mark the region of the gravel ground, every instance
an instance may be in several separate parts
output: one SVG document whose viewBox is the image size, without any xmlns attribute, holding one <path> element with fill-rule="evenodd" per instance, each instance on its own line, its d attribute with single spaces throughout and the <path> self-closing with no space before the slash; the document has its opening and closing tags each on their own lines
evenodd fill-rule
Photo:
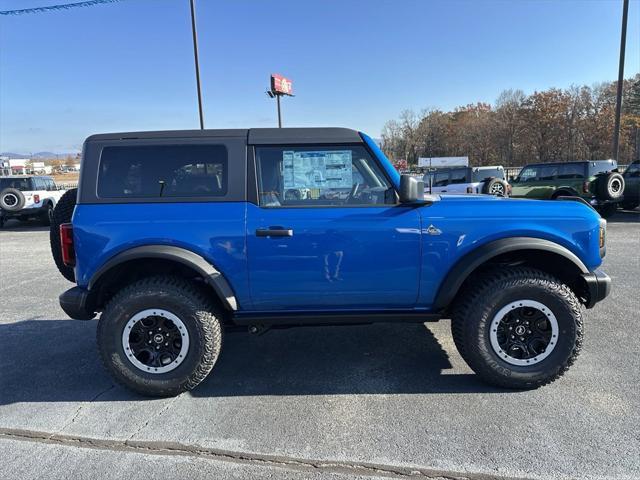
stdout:
<svg viewBox="0 0 640 480">
<path fill-rule="evenodd" d="M 20 226 L 12 221 L 0 233 L 0 459 L 0 478 L 121 478 L 124 471 L 129 478 L 348 478 L 380 476 L 430 478 L 471 478 L 516 477 L 538 479 L 591 478 L 640 479 L 640 341 L 637 334 L 640 305 L 640 226 L 638 213 L 625 212 L 610 219 L 605 271 L 614 279 L 612 296 L 585 314 L 586 342 L 576 365 L 558 382 L 533 392 L 512 392 L 490 388 L 479 382 L 457 354 L 450 336 L 448 321 L 427 325 L 386 325 L 289 329 L 256 337 L 241 333 L 227 334 L 221 359 L 209 378 L 193 392 L 171 399 L 143 399 L 113 384 L 99 362 L 95 345 L 96 322 L 70 321 L 57 305 L 57 295 L 70 286 L 57 272 L 49 254 L 48 231 L 35 225 Z"/>
</svg>

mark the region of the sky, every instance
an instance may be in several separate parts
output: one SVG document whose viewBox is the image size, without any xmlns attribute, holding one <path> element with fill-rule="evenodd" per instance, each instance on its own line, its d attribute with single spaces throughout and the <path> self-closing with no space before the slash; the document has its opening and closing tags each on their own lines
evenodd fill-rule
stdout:
<svg viewBox="0 0 640 480">
<path fill-rule="evenodd" d="M 503 89 L 518 88 L 530 93 L 536 90 L 609 81 L 617 79 L 622 0 L 543 1 L 331 0 L 196 0 L 196 4 L 206 128 L 243 128 L 277 126 L 276 103 L 266 95 L 271 72 L 292 78 L 295 97 L 282 99 L 284 126 L 346 126 L 379 136 L 385 122 L 398 116 L 403 109 L 439 108 L 446 110 L 477 101 L 493 103 Z M 188 0 L 124 0 L 116 3 L 44 13 L 0 17 L 0 151 L 27 154 L 42 151 L 61 153 L 79 150 L 87 135 L 103 132 L 199 128 Z M 640 72 L 640 0 L 630 1 L 625 78 Z M 67 3 L 78 0 L 0 0 L 0 11 Z"/>
</svg>

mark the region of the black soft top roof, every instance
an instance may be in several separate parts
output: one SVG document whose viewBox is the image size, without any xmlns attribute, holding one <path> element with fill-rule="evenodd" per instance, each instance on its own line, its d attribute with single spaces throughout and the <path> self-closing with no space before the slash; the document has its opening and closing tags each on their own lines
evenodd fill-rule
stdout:
<svg viewBox="0 0 640 480">
<path fill-rule="evenodd" d="M 362 139 L 357 131 L 348 128 L 321 127 L 317 128 L 269 128 L 184 130 L 162 131 L 132 132 L 109 133 L 93 135 L 87 138 L 86 142 L 110 140 L 141 139 L 167 139 L 174 138 L 179 139 L 188 138 L 245 137 L 249 145 L 293 144 L 313 142 L 320 143 L 363 143 Z"/>
<path fill-rule="evenodd" d="M 523 167 L 523 169 L 527 167 L 534 166 L 551 166 L 573 164 L 587 164 L 594 163 L 598 164 L 607 163 L 616 164 L 617 166 L 617 161 L 612 159 L 602 159 L 598 160 L 584 160 L 564 161 L 546 162 L 542 162 L 527 164 Z"/>
</svg>

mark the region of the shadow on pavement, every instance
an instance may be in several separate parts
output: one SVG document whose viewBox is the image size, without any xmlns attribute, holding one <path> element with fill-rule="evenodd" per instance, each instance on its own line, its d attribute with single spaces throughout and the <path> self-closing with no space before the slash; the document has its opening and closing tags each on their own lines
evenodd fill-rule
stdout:
<svg viewBox="0 0 640 480">
<path fill-rule="evenodd" d="M 636 223 L 640 222 L 640 210 L 636 209 L 634 210 L 618 210 L 615 214 L 610 217 L 606 219 L 608 223 Z"/>
<path fill-rule="evenodd" d="M 11 218 L 13 219 L 8 219 L 2 228 L 0 228 L 0 232 L 5 231 L 17 232 L 20 231 L 48 231 L 51 229 L 47 226 L 43 226 L 41 221 L 36 219 L 32 219 L 25 221 L 21 221 Z"/>
<path fill-rule="evenodd" d="M 254 336 L 244 333 L 225 334 L 222 354 L 212 373 L 191 395 L 199 397 L 265 395 L 397 394 L 472 392 L 505 392 L 484 385 L 472 374 L 442 374 L 451 367 L 448 356 L 432 333 L 422 324 L 380 324 L 374 325 L 340 327 L 311 327 L 272 331 L 262 336 Z M 96 322 L 65 320 L 30 320 L 0 325 L 0 405 L 22 402 L 89 401 L 111 386 L 112 380 L 100 363 L 95 343 Z M 134 400 L 144 399 L 118 386 L 109 396 L 109 401 Z"/>
</svg>

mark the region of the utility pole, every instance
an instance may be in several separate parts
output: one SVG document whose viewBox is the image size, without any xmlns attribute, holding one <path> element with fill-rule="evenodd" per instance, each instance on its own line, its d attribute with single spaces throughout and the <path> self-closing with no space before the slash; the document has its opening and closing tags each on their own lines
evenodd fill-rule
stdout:
<svg viewBox="0 0 640 480">
<path fill-rule="evenodd" d="M 195 68 L 197 87 L 198 104 L 199 114 L 200 129 L 203 130 L 204 128 L 204 124 L 202 100 L 200 73 L 199 62 L 198 47 L 196 26 L 195 9 L 194 0 L 190 0 L 191 23 L 192 27 L 193 44 L 194 54 Z"/>
<path fill-rule="evenodd" d="M 617 162 L 619 154 L 619 140 L 620 131 L 621 111 L 624 76 L 624 66 L 625 54 L 626 38 L 627 24 L 629 0 L 623 0 L 623 9 L 621 35 L 619 66 L 617 89 L 615 121 L 612 156 Z"/>
</svg>

